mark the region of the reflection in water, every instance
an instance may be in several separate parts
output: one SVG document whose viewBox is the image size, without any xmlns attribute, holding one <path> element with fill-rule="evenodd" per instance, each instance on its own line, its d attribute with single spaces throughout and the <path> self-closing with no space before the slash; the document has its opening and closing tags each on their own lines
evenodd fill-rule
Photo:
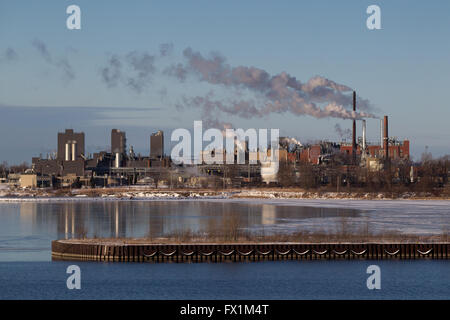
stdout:
<svg viewBox="0 0 450 320">
<path fill-rule="evenodd" d="M 261 224 L 264 225 L 270 225 L 275 223 L 276 213 L 275 206 L 271 205 L 263 204 L 261 210 L 262 219 Z"/>
<path fill-rule="evenodd" d="M 367 210 L 329 207 L 311 207 L 287 204 L 219 201 L 87 201 L 0 203 L 0 261 L 33 261 L 50 259 L 50 240 L 90 237 L 128 238 L 147 237 L 153 238 L 170 235 L 183 235 L 185 231 L 198 232 L 205 232 L 211 235 L 229 234 L 238 228 L 264 236 L 276 232 L 302 232 L 307 231 L 332 234 L 373 234 L 397 233 L 423 235 L 437 235 L 448 234 L 450 229 L 450 213 L 447 204 L 425 202 L 427 203 L 406 202 L 398 205 L 375 203 Z"/>
<path fill-rule="evenodd" d="M 17 236 L 39 235 L 53 238 L 108 237 L 114 238 L 133 237 L 158 237 L 187 232 L 205 232 L 211 234 L 224 233 L 237 228 L 259 233 L 313 231 L 345 234 L 354 233 L 373 234 L 389 232 L 398 232 L 412 234 L 432 234 L 439 235 L 450 226 L 448 210 L 436 206 L 429 210 L 425 207 L 415 206 L 405 210 L 404 208 L 367 210 L 326 207 L 313 207 L 261 203 L 218 201 L 69 201 L 49 203 L 37 202 L 7 203 L 0 204 L 0 239 Z"/>
<path fill-rule="evenodd" d="M 28 202 L 20 203 L 20 225 L 30 225 L 33 233 L 45 233 L 60 238 L 101 237 L 158 237 L 182 231 L 203 232 L 212 232 L 237 228 L 254 229 L 275 227 L 288 229 L 290 225 L 304 222 L 307 229 L 311 219 L 320 219 L 346 216 L 355 218 L 360 212 L 356 210 L 332 208 L 321 208 L 290 206 L 282 206 L 267 204 L 245 204 L 225 202 L 184 201 L 69 201 L 50 203 Z"/>
</svg>

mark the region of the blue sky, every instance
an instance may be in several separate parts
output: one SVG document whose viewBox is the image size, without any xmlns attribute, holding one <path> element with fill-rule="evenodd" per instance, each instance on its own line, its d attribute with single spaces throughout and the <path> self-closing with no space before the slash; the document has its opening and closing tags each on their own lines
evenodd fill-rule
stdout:
<svg viewBox="0 0 450 320">
<path fill-rule="evenodd" d="M 165 130 L 167 137 L 174 128 L 192 128 L 193 120 L 201 118 L 200 108 L 179 110 L 175 106 L 184 95 L 205 93 L 212 88 L 197 81 L 180 82 L 159 73 L 152 75 L 140 94 L 121 84 L 110 89 L 101 81 L 100 70 L 112 55 L 123 56 L 132 51 L 145 52 L 157 55 L 161 44 L 173 44 L 173 55 L 158 59 L 157 68 L 184 61 L 182 53 L 187 46 L 207 57 L 211 51 L 220 53 L 231 66 L 252 66 L 263 69 L 272 75 L 285 71 L 303 82 L 318 75 L 353 88 L 376 108 L 376 114 L 390 116 L 390 135 L 411 140 L 413 154 L 417 159 L 427 146 L 436 156 L 450 154 L 450 113 L 447 88 L 450 82 L 450 18 L 450 2 L 446 1 L 216 1 L 18 1 L 0 0 L 0 161 L 19 162 L 56 148 L 56 132 L 68 127 L 86 131 L 86 145 L 90 152 L 109 143 L 110 130 L 114 127 L 127 131 L 128 143 L 144 154 L 149 151 L 149 134 L 159 129 Z M 281 135 L 295 136 L 302 141 L 321 139 L 340 140 L 334 128 L 336 122 L 343 128 L 350 128 L 351 121 L 332 118 L 317 119 L 310 116 L 295 116 L 286 112 L 261 118 L 246 119 L 230 116 L 223 118 L 238 127 L 281 128 Z M 372 4 L 380 5 L 382 30 L 369 31 L 366 27 L 366 7 Z M 73 3 L 81 7 L 81 30 L 67 30 L 65 9 Z M 379 141 L 379 121 L 368 120 L 368 140 Z M 51 62 L 46 61 L 33 45 L 36 41 L 45 45 L 51 57 Z M 73 77 L 66 77 L 63 61 L 69 62 Z"/>
</svg>

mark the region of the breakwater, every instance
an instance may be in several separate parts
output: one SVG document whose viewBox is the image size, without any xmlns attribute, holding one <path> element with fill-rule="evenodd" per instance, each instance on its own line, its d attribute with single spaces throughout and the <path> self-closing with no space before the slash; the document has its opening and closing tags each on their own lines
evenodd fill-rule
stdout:
<svg viewBox="0 0 450 320">
<path fill-rule="evenodd" d="M 52 244 L 52 259 L 57 260 L 115 261 L 128 262 L 220 262 L 293 260 L 342 259 L 366 259 L 370 260 L 387 259 L 450 259 L 450 243 L 296 243 L 292 242 L 288 243 L 188 243 L 184 244 L 176 243 L 171 244 L 121 243 L 102 243 L 102 241 L 64 240 L 54 240 Z"/>
</svg>

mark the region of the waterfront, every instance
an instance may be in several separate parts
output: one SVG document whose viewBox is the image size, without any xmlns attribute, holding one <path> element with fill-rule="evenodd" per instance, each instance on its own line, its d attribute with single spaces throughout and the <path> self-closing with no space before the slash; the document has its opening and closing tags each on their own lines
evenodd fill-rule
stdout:
<svg viewBox="0 0 450 320">
<path fill-rule="evenodd" d="M 0 299 L 257 299 L 449 299 L 450 292 L 449 262 L 440 260 L 402 261 L 277 261 L 233 263 L 170 263 L 160 264 L 51 261 L 50 240 L 83 236 L 120 237 L 162 236 L 180 229 L 213 230 L 219 226 L 225 227 L 230 215 L 238 218 L 239 224 L 256 232 L 270 232 L 302 230 L 320 230 L 349 231 L 368 227 L 373 234 L 385 230 L 417 234 L 440 234 L 449 227 L 449 207 L 446 201 L 302 201 L 276 200 L 198 201 L 89 201 L 0 203 Z M 82 290 L 66 290 L 66 268 L 71 264 L 80 265 L 82 272 Z M 366 286 L 367 267 L 372 264 L 380 265 L 382 272 L 382 290 L 368 290 Z"/>
<path fill-rule="evenodd" d="M 158 237 L 188 230 L 196 232 L 211 232 L 238 227 L 258 233 L 307 231 L 340 233 L 367 232 L 373 234 L 388 233 L 395 234 L 440 235 L 450 230 L 450 206 L 448 201 L 381 201 L 307 200 L 243 200 L 212 200 L 118 201 L 84 201 L 24 202 L 0 203 L 0 261 L 47 261 L 51 259 L 50 249 L 51 241 L 57 239 L 89 237 L 109 237 L 113 238 L 134 237 Z"/>
</svg>

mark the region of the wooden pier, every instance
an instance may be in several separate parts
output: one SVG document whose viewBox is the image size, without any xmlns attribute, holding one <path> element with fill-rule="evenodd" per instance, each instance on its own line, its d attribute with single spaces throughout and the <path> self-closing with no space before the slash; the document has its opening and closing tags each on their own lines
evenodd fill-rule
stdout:
<svg viewBox="0 0 450 320">
<path fill-rule="evenodd" d="M 52 244 L 52 260 L 112 261 L 131 262 L 221 262 L 295 260 L 313 260 L 324 259 L 328 260 L 343 259 L 364 259 L 371 260 L 394 259 L 450 259 L 450 243 L 444 243 L 300 243 L 229 243 L 165 244 L 135 244 L 109 243 L 75 240 L 54 240 Z"/>
</svg>

